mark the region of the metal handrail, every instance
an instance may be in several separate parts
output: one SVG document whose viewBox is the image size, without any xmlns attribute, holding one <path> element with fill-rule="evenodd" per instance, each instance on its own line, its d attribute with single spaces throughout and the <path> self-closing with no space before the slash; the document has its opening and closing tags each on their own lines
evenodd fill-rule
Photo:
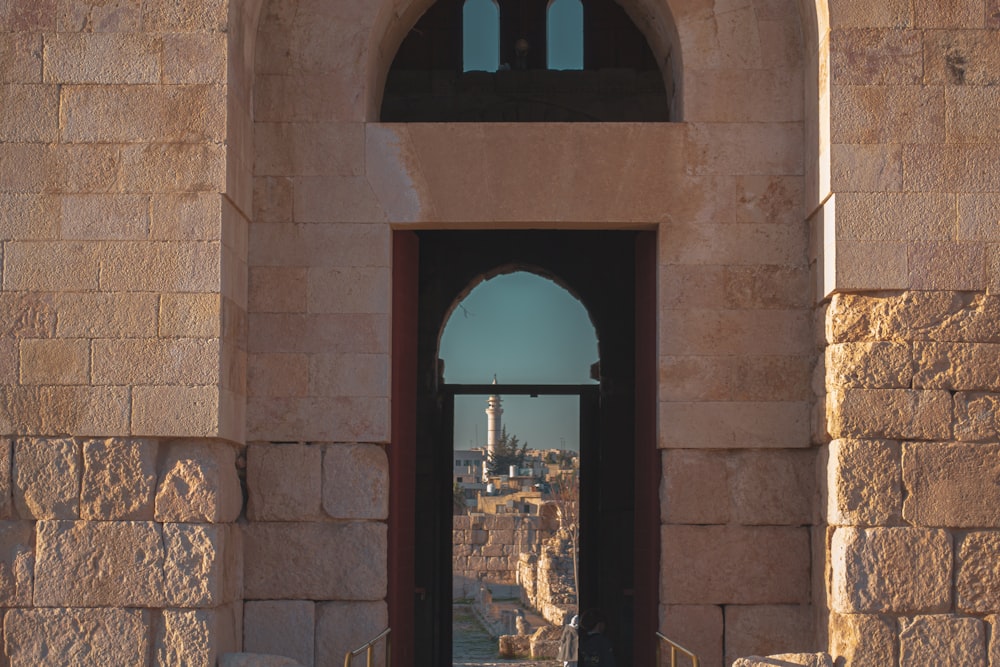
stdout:
<svg viewBox="0 0 1000 667">
<path fill-rule="evenodd" d="M 375 646 L 380 640 L 385 639 L 385 667 L 389 667 L 390 663 L 391 645 L 389 636 L 391 632 L 391 628 L 387 628 L 378 635 L 356 650 L 346 652 L 344 660 L 344 667 L 351 667 L 353 658 L 363 653 L 367 653 L 366 662 L 366 667 L 373 667 L 374 653 Z"/>
<path fill-rule="evenodd" d="M 692 667 L 699 667 L 699 660 L 696 654 L 689 650 L 681 646 L 661 633 L 657 631 L 655 636 L 663 642 L 667 643 L 670 648 L 671 661 L 670 662 L 671 667 L 676 667 L 677 663 L 677 652 L 679 651 L 691 659 L 692 663 Z M 659 645 L 658 648 L 658 657 L 657 662 L 659 665 Z"/>
</svg>

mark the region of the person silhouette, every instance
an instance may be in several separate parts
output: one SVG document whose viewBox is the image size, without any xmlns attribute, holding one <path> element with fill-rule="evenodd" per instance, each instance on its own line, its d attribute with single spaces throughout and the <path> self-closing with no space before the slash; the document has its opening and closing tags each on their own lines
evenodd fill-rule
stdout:
<svg viewBox="0 0 1000 667">
<path fill-rule="evenodd" d="M 579 667 L 615 667 L 616 663 L 612 648 L 611 643 L 603 633 L 606 628 L 606 617 L 599 609 L 589 609 L 583 613 L 580 619 L 580 641 L 578 653 L 578 659 Z"/>
</svg>

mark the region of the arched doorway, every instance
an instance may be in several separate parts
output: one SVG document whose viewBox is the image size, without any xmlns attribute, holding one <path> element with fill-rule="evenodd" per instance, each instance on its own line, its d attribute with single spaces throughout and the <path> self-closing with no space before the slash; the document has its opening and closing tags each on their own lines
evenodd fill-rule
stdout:
<svg viewBox="0 0 1000 667">
<path fill-rule="evenodd" d="M 594 408 L 596 436 L 580 456 L 592 468 L 583 471 L 581 541 L 581 605 L 600 607 L 609 615 L 609 627 L 623 665 L 651 663 L 657 610 L 658 520 L 656 499 L 659 467 L 655 438 L 655 331 L 654 326 L 655 234 L 635 231 L 396 232 L 394 246 L 394 411 L 391 459 L 394 495 L 390 533 L 391 571 L 390 614 L 403 664 L 450 664 L 451 592 L 451 441 L 445 438 L 448 431 L 447 397 L 437 358 L 440 330 L 459 294 L 484 274 L 503 266 L 533 266 L 557 277 L 578 296 L 591 315 L 599 337 L 600 382 Z"/>
</svg>

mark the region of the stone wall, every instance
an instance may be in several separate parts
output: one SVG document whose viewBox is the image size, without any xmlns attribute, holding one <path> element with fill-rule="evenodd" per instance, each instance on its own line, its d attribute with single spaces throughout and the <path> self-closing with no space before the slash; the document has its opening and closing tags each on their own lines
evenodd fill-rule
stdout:
<svg viewBox="0 0 1000 667">
<path fill-rule="evenodd" d="M 830 344 L 826 354 L 828 432 L 834 438 L 828 448 L 826 519 L 830 526 L 829 628 L 831 651 L 855 665 L 920 664 L 983 665 L 1000 650 L 995 628 L 1000 606 L 997 555 L 1000 551 L 1000 462 L 1000 419 L 996 418 L 1000 395 L 1000 299 L 990 294 L 935 291 L 836 296 L 829 307 L 826 334 Z"/>
<path fill-rule="evenodd" d="M 574 575 L 572 542 L 563 535 L 557 535 L 543 540 L 537 553 L 522 553 L 518 566 L 517 577 L 521 587 L 521 596 L 522 602 L 537 610 L 548 622 L 557 627 L 565 625 L 573 615 L 579 611 Z"/>
<path fill-rule="evenodd" d="M 213 667 L 219 654 L 240 649 L 243 596 L 241 530 L 234 524 L 244 504 L 237 472 L 237 450 L 226 443 L 211 441 L 109 438 L 0 438 L 0 604 L 4 609 L 3 649 L 13 665 L 64 665 L 78 659 L 76 664 L 189 665 Z"/>
<path fill-rule="evenodd" d="M 473 514 L 453 517 L 453 577 L 477 588 L 480 581 L 490 583 L 517 584 L 520 554 L 537 551 L 540 541 L 551 532 L 544 529 L 542 518 L 532 515 L 521 515 Z"/>
</svg>

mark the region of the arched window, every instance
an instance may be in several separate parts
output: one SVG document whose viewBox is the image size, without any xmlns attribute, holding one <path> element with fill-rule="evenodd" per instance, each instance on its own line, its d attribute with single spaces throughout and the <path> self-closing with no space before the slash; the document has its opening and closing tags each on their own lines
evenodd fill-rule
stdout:
<svg viewBox="0 0 1000 667">
<path fill-rule="evenodd" d="M 494 0 L 465 0 L 463 7 L 463 71 L 478 71 L 495 72 L 499 67 L 499 42 L 500 32 L 499 9 Z"/>
<path fill-rule="evenodd" d="M 583 36 L 583 8 L 581 0 L 552 0 L 547 10 L 547 67 L 551 70 L 582 70 L 584 45 Z"/>
</svg>

